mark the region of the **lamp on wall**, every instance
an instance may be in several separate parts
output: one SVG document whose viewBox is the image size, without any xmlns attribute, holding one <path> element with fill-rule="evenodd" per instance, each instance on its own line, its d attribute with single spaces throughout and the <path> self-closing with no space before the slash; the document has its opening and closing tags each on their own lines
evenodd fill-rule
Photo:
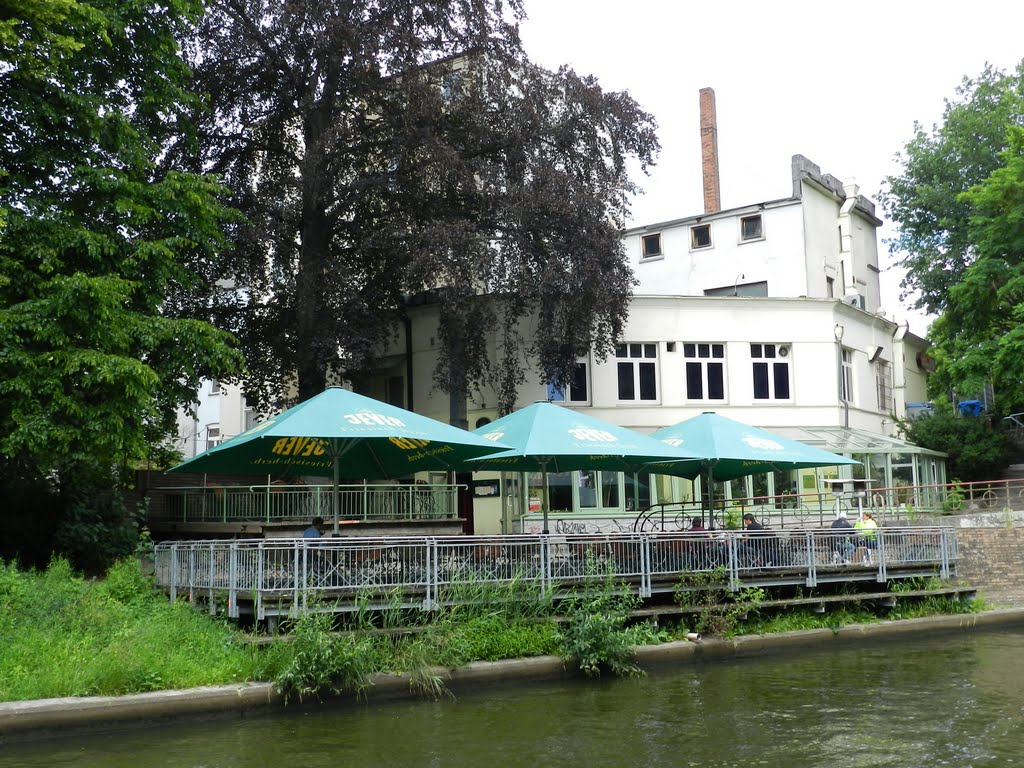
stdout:
<svg viewBox="0 0 1024 768">
<path fill-rule="evenodd" d="M 844 335 L 844 327 L 842 324 L 836 323 L 834 327 L 834 333 L 836 341 L 841 343 Z"/>
<path fill-rule="evenodd" d="M 734 283 L 734 289 L 733 296 L 738 296 L 738 285 L 739 281 L 745 279 L 745 273 L 741 273 L 736 276 Z"/>
</svg>

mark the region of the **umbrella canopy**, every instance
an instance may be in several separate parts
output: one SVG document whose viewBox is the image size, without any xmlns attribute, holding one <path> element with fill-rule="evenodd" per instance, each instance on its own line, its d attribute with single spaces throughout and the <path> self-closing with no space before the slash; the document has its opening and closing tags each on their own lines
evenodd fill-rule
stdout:
<svg viewBox="0 0 1024 768">
<path fill-rule="evenodd" d="M 466 465 L 481 470 L 563 472 L 578 470 L 593 470 L 666 472 L 670 466 L 679 472 L 692 465 L 694 473 L 699 472 L 700 460 L 692 453 L 625 428 L 552 403 L 542 402 L 533 404 L 477 429 L 473 434 L 510 445 L 513 449 L 469 461 Z M 547 507 L 545 503 L 543 531 L 547 533 Z"/>
<path fill-rule="evenodd" d="M 534 471 L 563 472 L 578 470 L 653 471 L 652 464 L 670 462 L 681 467 L 691 466 L 699 471 L 700 458 L 691 451 L 666 444 L 626 428 L 547 402 L 539 402 L 526 407 L 475 430 L 473 434 L 514 447 L 466 463 L 479 470 Z"/>
<path fill-rule="evenodd" d="M 769 431 L 747 425 L 711 412 L 706 413 L 659 430 L 651 436 L 665 443 L 702 457 L 702 468 L 710 468 L 714 479 L 720 481 L 773 471 L 826 466 L 860 464 L 858 461 L 795 441 Z M 702 470 L 698 466 L 690 477 L 696 477 Z M 681 474 L 670 469 L 669 474 Z"/>
<path fill-rule="evenodd" d="M 333 386 L 322 393 L 260 423 L 245 432 L 174 467 L 169 471 L 234 474 L 333 476 L 335 526 L 338 518 L 338 486 L 341 479 L 371 479 L 405 477 L 419 471 L 457 469 L 467 459 L 499 451 L 508 447 L 430 418 Z"/>
</svg>

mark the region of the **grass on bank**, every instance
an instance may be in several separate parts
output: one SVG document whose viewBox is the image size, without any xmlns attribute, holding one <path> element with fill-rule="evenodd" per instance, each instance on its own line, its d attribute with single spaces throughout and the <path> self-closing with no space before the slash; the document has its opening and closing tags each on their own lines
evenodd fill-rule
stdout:
<svg viewBox="0 0 1024 768">
<path fill-rule="evenodd" d="M 553 655 L 577 662 L 586 673 L 637 674 L 631 647 L 682 638 L 689 631 L 726 635 L 832 627 L 880 620 L 873 613 L 843 610 L 822 614 L 790 612 L 772 617 L 760 617 L 761 590 L 734 595 L 736 609 L 712 607 L 677 626 L 656 628 L 644 623 L 629 625 L 629 611 L 638 604 L 635 596 L 620 593 L 619 585 L 596 568 L 576 595 L 555 605 L 551 592 L 527 581 L 501 585 L 470 583 L 454 585 L 444 601 L 455 605 L 429 612 L 403 607 L 397 597 L 386 610 L 370 611 L 368 598 L 340 624 L 332 614 L 311 612 L 288 623 L 291 641 L 255 646 L 232 622 L 196 610 L 183 601 L 171 605 L 140 572 L 137 561 L 129 559 L 114 565 L 103 580 L 87 580 L 75 574 L 65 560 L 54 560 L 45 572 L 23 571 L 0 561 L 0 702 L 68 696 L 111 695 L 253 681 L 273 681 L 291 698 L 364 690 L 375 672 L 407 672 L 414 687 L 429 696 L 444 695 L 444 684 L 432 670 L 459 666 L 473 661 Z M 982 601 L 966 604 L 937 597 L 899 607 L 898 618 L 985 609 Z M 389 633 L 398 627 L 418 627 L 417 632 Z M 557 609 L 561 621 L 550 621 Z"/>
</svg>

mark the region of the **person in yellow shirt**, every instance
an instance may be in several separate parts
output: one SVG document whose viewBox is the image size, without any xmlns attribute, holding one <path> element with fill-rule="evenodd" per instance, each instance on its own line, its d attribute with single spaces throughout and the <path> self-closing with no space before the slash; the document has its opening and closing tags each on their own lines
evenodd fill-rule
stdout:
<svg viewBox="0 0 1024 768">
<path fill-rule="evenodd" d="M 859 532 L 860 545 L 868 551 L 864 561 L 869 564 L 873 558 L 873 552 L 877 547 L 878 543 L 877 538 L 877 530 L 878 526 L 872 515 L 869 511 L 864 511 L 853 527 Z"/>
</svg>

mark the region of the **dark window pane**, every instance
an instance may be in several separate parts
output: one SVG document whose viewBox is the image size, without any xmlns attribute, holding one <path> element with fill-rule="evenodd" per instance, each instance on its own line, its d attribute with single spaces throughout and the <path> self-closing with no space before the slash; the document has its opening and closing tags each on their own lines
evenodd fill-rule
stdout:
<svg viewBox="0 0 1024 768">
<path fill-rule="evenodd" d="M 702 358 L 706 358 L 710 356 L 710 344 L 699 344 L 698 347 L 698 355 Z"/>
<path fill-rule="evenodd" d="M 699 226 L 695 226 L 691 228 L 692 248 L 696 248 L 709 247 L 711 244 L 710 225 L 703 225 Z"/>
<path fill-rule="evenodd" d="M 642 351 L 643 345 L 638 343 L 631 343 L 629 346 L 629 356 L 632 358 L 638 358 L 642 356 Z"/>
<path fill-rule="evenodd" d="M 753 363 L 753 375 L 754 395 L 755 399 L 769 399 L 768 365 L 765 363 Z"/>
<path fill-rule="evenodd" d="M 584 402 L 588 400 L 588 379 L 587 374 L 588 372 L 586 363 L 577 363 L 570 385 L 570 400 L 576 402 Z"/>
<path fill-rule="evenodd" d="M 776 346 L 773 344 L 767 344 L 763 346 L 763 356 L 766 358 L 776 358 Z"/>
<path fill-rule="evenodd" d="M 751 344 L 751 358 L 762 358 L 762 344 Z"/>
<path fill-rule="evenodd" d="M 547 473 L 547 479 L 549 494 L 549 507 L 552 509 L 572 509 L 572 473 L 567 472 L 563 473 Z"/>
<path fill-rule="evenodd" d="M 775 399 L 790 399 L 789 373 L 789 368 L 788 364 L 782 363 L 776 363 L 774 366 Z"/>
<path fill-rule="evenodd" d="M 627 357 L 627 345 L 623 344 L 616 345 L 616 357 Z"/>
<path fill-rule="evenodd" d="M 741 237 L 745 240 L 760 238 L 762 235 L 762 221 L 760 216 L 746 217 L 741 219 Z"/>
<path fill-rule="evenodd" d="M 696 345 L 691 343 L 687 343 L 683 345 L 684 353 L 684 357 L 692 358 L 696 356 Z"/>
<path fill-rule="evenodd" d="M 710 363 L 708 366 L 708 399 L 717 400 L 722 400 L 725 398 L 724 391 L 724 366 L 719 363 Z"/>
<path fill-rule="evenodd" d="M 633 372 L 633 365 L 630 363 L 618 363 L 618 400 L 635 400 L 635 392 Z"/>
<path fill-rule="evenodd" d="M 661 238 L 660 234 L 656 234 L 652 235 L 645 235 L 642 239 L 642 251 L 643 257 L 649 257 L 659 255 L 661 254 Z"/>
<path fill-rule="evenodd" d="M 712 356 L 715 358 L 724 358 L 724 345 L 720 344 L 713 344 L 712 347 Z"/>
<path fill-rule="evenodd" d="M 657 344 L 644 344 L 643 347 L 643 356 L 646 358 L 657 358 Z"/>
<path fill-rule="evenodd" d="M 686 397 L 689 399 L 703 399 L 702 367 L 700 363 L 687 363 L 685 367 L 686 383 Z"/>
<path fill-rule="evenodd" d="M 640 387 L 640 400 L 657 400 L 656 379 L 656 365 L 652 363 L 639 363 Z"/>
</svg>

